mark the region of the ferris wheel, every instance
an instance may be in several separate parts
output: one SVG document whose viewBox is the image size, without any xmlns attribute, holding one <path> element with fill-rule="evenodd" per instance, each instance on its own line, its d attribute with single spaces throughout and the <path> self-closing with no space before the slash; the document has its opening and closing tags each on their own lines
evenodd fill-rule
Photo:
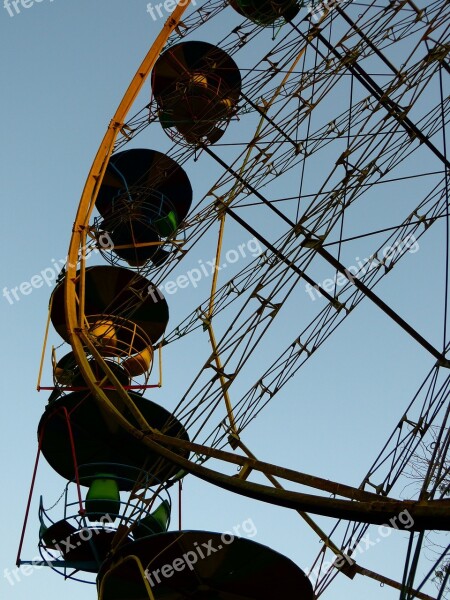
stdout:
<svg viewBox="0 0 450 600">
<path fill-rule="evenodd" d="M 432 531 L 450 530 L 449 327 L 449 158 L 446 131 L 450 108 L 448 89 L 450 4 L 443 0 L 425 4 L 409 0 L 306 2 L 299 0 L 206 0 L 201 6 L 180 0 L 132 80 L 98 150 L 82 194 L 71 235 L 67 265 L 50 298 L 47 332 L 52 328 L 62 341 L 59 348 L 44 349 L 43 360 L 51 361 L 54 381 L 39 425 L 36 466 L 17 561 L 26 564 L 21 554 L 40 454 L 66 482 L 60 502 L 50 510 L 42 499 L 39 506 L 39 547 L 43 563 L 68 578 L 96 581 L 100 600 L 221 599 L 288 597 L 310 600 L 331 597 L 336 577 L 366 577 L 398 591 L 400 600 L 448 597 L 449 547 L 441 544 L 423 574 L 419 566 Z M 247 430 L 257 431 L 262 416 L 320 355 L 333 333 L 353 322 L 362 304 L 369 304 L 389 327 L 385 344 L 396 345 L 397 336 L 405 336 L 421 354 L 422 380 L 418 391 L 386 415 L 386 442 L 369 460 L 366 474 L 356 486 L 271 462 L 271 444 L 284 434 L 276 425 L 267 437 L 267 456 L 256 456 L 246 439 Z M 171 492 L 192 476 L 234 493 L 296 511 L 322 544 L 306 573 L 285 556 L 257 542 L 216 532 L 170 529 Z M 361 565 L 355 551 L 371 524 L 409 535 L 403 570 L 396 580 Z M 443 265 L 428 306 L 434 325 L 403 308 L 411 299 L 414 254 L 428 245 Z M 167 369 L 178 369 L 176 404 L 170 409 L 147 396 L 165 383 Z M 354 353 L 367 342 L 365 331 L 358 331 L 348 343 Z M 170 365 L 171 348 L 184 347 L 185 365 Z M 247 236 L 246 244 L 227 246 L 238 230 Z M 165 148 L 153 146 L 156 131 L 165 135 Z M 328 517 L 334 525 L 326 531 L 316 518 Z M 100 255 L 102 264 L 88 265 L 92 254 Z M 304 408 L 300 403 L 292 419 L 300 421 Z M 177 323 L 168 320 L 176 304 Z M 426 586 L 434 579 L 436 596 Z"/>
</svg>

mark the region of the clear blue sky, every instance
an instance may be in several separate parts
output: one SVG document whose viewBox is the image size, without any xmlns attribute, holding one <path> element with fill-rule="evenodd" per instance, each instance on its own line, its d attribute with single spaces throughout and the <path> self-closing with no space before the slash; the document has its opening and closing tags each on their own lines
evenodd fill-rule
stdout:
<svg viewBox="0 0 450 600">
<path fill-rule="evenodd" d="M 148 15 L 145 0 L 40 0 L 29 0 L 29 8 L 19 5 L 19 12 L 0 7 L 2 93 L 0 99 L 2 113 L 0 180 L 3 216 L 0 237 L 3 261 L 0 289 L 13 289 L 65 258 L 76 208 L 93 156 L 125 89 L 163 22 Z M 242 436 L 247 445 L 262 460 L 358 486 L 435 360 L 366 300 Z M 2 461 L 2 533 L 0 545 L 0 596 L 12 600 L 25 600 L 36 597 L 94 600 L 95 588 L 68 581 L 43 568 L 10 586 L 3 576 L 4 569 L 13 570 L 37 444 L 35 431 L 47 400 L 46 392 L 36 393 L 37 375 L 51 287 L 44 285 L 11 303 L 1 296 L 3 418 L 0 442 Z M 295 512 L 232 495 L 190 477 L 185 481 L 183 527 L 223 532 L 251 518 L 258 532 L 254 539 L 287 555 L 301 567 L 308 568 L 322 545 Z M 444 228 L 437 225 L 435 236 L 429 234 L 420 240 L 418 251 L 407 256 L 391 279 L 380 286 L 380 294 L 437 347 L 442 344 L 444 255 Z M 362 208 L 351 216 L 353 230 L 367 231 L 401 222 L 431 186 L 423 183 L 392 186 L 387 194 L 373 194 Z M 171 345 L 165 357 L 165 387 L 150 397 L 174 408 L 177 394 L 191 381 L 210 352 L 205 334 Z M 264 366 L 300 331 L 324 300 L 311 300 L 301 283 L 290 299 L 287 310 L 258 358 Z M 407 535 L 395 532 L 359 557 L 363 566 L 400 580 Z M 65 485 L 42 460 L 23 556 L 31 559 L 37 555 L 37 497 L 43 492 L 51 505 Z M 323 597 L 338 600 L 363 597 L 367 600 L 396 600 L 398 593 L 358 576 L 353 582 L 341 576 Z M 195 292 L 191 290 L 168 297 L 172 317 L 168 332 L 207 295 L 209 282 L 203 282 Z M 198 201 L 217 170 L 205 156 L 186 165 Z M 239 20 L 229 8 L 207 32 L 208 40 L 220 40 Z M 348 266 L 369 255 L 382 238 L 365 245 L 347 245 L 343 259 Z M 135 145 L 163 150 L 169 146 L 165 134 L 152 127 L 152 135 L 145 132 Z M 214 257 L 215 233 L 211 232 L 199 247 L 189 268 Z M 251 238 L 248 233 L 234 225 L 228 230 L 225 249 L 234 249 Z M 252 132 L 245 118 L 230 131 L 230 139 L 248 141 Z M 234 392 L 237 399 L 259 375 L 250 370 Z M 319 282 L 334 275 L 332 268 L 318 264 L 315 274 Z M 433 170 L 437 165 L 423 153 L 416 170 Z M 326 532 L 332 527 L 332 520 L 316 518 Z M 48 359 L 43 384 L 51 381 Z M 348 100 L 340 96 L 343 111 Z M 376 528 L 372 529 L 372 539 L 378 538 Z M 194 39 L 203 39 L 201 28 Z M 55 333 L 50 343 L 59 343 Z"/>
</svg>

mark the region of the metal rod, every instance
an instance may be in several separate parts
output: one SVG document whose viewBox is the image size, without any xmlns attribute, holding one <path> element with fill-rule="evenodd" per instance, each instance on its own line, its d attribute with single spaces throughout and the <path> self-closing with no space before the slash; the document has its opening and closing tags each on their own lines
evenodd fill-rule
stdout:
<svg viewBox="0 0 450 600">
<path fill-rule="evenodd" d="M 321 245 L 319 241 L 315 248 L 316 252 L 320 255 L 335 268 L 340 272 L 356 287 L 361 291 L 376 305 L 426 350 L 436 358 L 441 366 L 450 366 L 449 361 L 446 360 L 445 355 L 435 348 L 381 299 L 369 288 L 352 274 L 350 273 L 348 269 L 326 250 Z"/>
<path fill-rule="evenodd" d="M 450 363 L 441 352 L 436 349 L 411 326 L 394 311 L 371 290 L 361 282 L 349 273 L 347 269 L 321 246 L 317 239 L 317 244 L 313 249 L 342 273 L 386 314 L 391 318 L 439 361 L 440 366 L 450 367 Z M 278 257 L 298 274 L 319 291 L 335 306 L 339 305 L 338 301 L 327 293 L 302 271 L 272 245 L 266 239 L 243 220 L 228 206 L 222 202 L 224 209 L 230 216 L 251 233 Z M 205 151 L 220 164 L 236 177 L 269 208 L 278 215 L 294 229 L 298 229 L 298 226 L 282 213 L 266 198 L 242 177 L 235 172 L 228 166 L 206 146 L 203 146 Z M 304 237 L 309 237 L 309 232 L 303 228 Z"/>
<path fill-rule="evenodd" d="M 368 577 L 377 581 L 383 584 L 388 585 L 393 588 L 401 591 L 405 588 L 400 583 L 392 579 L 386 577 L 375 572 L 355 564 L 356 570 L 358 574 Z M 422 592 L 415 590 L 411 588 L 408 588 L 408 591 L 412 592 L 414 597 L 418 598 L 420 600 L 434 600 L 436 599 Z"/>
<path fill-rule="evenodd" d="M 443 164 L 450 168 L 450 162 L 430 140 L 405 114 L 405 110 L 401 108 L 383 91 L 369 74 L 358 64 L 345 61 L 345 66 L 355 77 L 377 100 L 398 123 L 407 131 L 409 135 L 414 134 L 424 144 L 428 147 Z M 332 54 L 342 62 L 344 58 L 337 50 L 321 33 L 317 33 L 317 37 L 326 47 Z M 304 35 L 297 27 L 293 25 L 294 29 L 304 37 Z"/>
<path fill-rule="evenodd" d="M 41 448 L 43 437 L 43 430 L 39 437 L 38 448 L 33 471 L 32 480 L 29 493 L 26 509 L 22 530 L 16 560 L 16 566 L 20 566 L 21 562 L 20 557 L 22 550 L 26 528 L 28 521 L 29 514 L 35 483 L 40 456 L 41 452 Z"/>
</svg>

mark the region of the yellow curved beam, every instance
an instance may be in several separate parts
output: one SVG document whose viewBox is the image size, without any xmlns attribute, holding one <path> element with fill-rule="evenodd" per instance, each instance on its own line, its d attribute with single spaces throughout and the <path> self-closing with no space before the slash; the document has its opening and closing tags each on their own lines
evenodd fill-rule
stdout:
<svg viewBox="0 0 450 600">
<path fill-rule="evenodd" d="M 96 383 L 96 378 L 88 363 L 80 336 L 85 326 L 83 311 L 78 311 L 76 288 L 77 267 L 79 260 L 79 252 L 83 257 L 84 251 L 83 246 L 92 213 L 101 183 L 118 134 L 123 126 L 127 115 L 143 86 L 155 63 L 172 33 L 178 25 L 191 0 L 179 0 L 179 4 L 167 20 L 136 73 L 124 95 L 112 119 L 96 155 L 86 181 L 80 201 L 73 228 L 68 254 L 67 266 L 65 282 L 65 308 L 66 324 L 70 342 L 76 361 L 87 384 L 97 400 L 108 405 L 108 400 L 105 394 Z M 134 406 L 125 390 L 119 384 L 118 393 L 130 408 L 142 426 L 149 427 L 140 413 Z M 84 261 L 81 260 L 81 284 L 84 280 Z M 80 298 L 84 298 L 84 288 L 80 286 Z M 101 366 L 105 366 L 102 358 L 99 359 Z M 81 310 L 83 306 L 81 301 Z"/>
<path fill-rule="evenodd" d="M 323 515 L 370 523 L 379 523 L 406 508 L 423 524 L 440 517 L 446 528 L 450 528 L 449 503 L 438 501 L 425 502 L 381 500 L 377 501 L 349 501 L 315 496 L 271 488 L 239 478 L 221 474 L 182 457 L 161 444 L 163 436 L 153 433 L 144 419 L 118 381 L 108 373 L 119 393 L 138 421 L 141 431 L 132 425 L 114 405 L 99 386 L 86 358 L 83 344 L 90 345 L 84 329 L 83 303 L 80 299 L 81 311 L 77 303 L 76 282 L 80 250 L 83 258 L 83 246 L 97 195 L 119 131 L 123 127 L 125 118 L 171 34 L 177 26 L 191 0 L 179 0 L 184 4 L 179 4 L 165 24 L 138 70 L 124 96 L 110 124 L 94 160 L 85 185 L 76 216 L 68 254 L 67 272 L 65 282 L 65 304 L 66 324 L 75 358 L 88 385 L 95 397 L 119 425 L 148 447 L 169 461 L 211 483 L 253 498 L 292 508 Z M 100 364 L 105 365 L 102 357 L 92 347 L 92 352 Z M 81 284 L 83 279 L 84 261 L 81 257 Z M 168 439 L 168 444 L 176 446 L 176 441 Z M 257 461 L 252 463 L 252 469 L 259 465 Z M 80 298 L 85 294 L 80 286 Z"/>
<path fill-rule="evenodd" d="M 232 434 L 239 438 L 239 434 L 236 425 L 231 399 L 228 390 L 230 381 L 227 381 L 223 371 L 223 367 L 216 339 L 212 320 L 214 308 L 214 298 L 217 288 L 219 268 L 224 235 L 227 212 L 222 211 L 219 218 L 220 222 L 217 246 L 213 279 L 211 287 L 209 306 L 206 323 L 214 358 L 219 376 Z M 305 53 L 306 45 L 300 50 L 282 81 L 269 101 L 265 103 L 264 109 L 266 113 L 274 103 Z M 239 193 L 243 186 L 236 181 L 223 203 L 228 207 Z M 240 175 L 243 175 L 254 148 L 252 143 L 248 148 L 240 169 Z M 265 122 L 265 117 L 261 116 L 258 126 L 254 135 L 253 140 L 258 138 Z"/>
</svg>

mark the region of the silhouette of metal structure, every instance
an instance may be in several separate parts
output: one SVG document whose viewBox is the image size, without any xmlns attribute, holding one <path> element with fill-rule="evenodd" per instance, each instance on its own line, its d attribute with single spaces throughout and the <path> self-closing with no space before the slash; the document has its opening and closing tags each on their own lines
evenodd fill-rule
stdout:
<svg viewBox="0 0 450 600">
<path fill-rule="evenodd" d="M 322 596 L 337 576 L 366 576 L 398 590 L 400 600 L 432 598 L 422 589 L 449 557 L 445 551 L 422 581 L 417 568 L 426 530 L 450 530 L 450 501 L 448 497 L 449 398 L 448 272 L 450 245 L 449 220 L 449 160 L 446 133 L 450 104 L 448 95 L 450 3 L 440 0 L 424 5 L 408 0 L 356 3 L 344 1 L 304 3 L 298 0 L 206 0 L 199 8 L 182 1 L 168 19 L 137 72 L 112 119 L 87 178 L 74 223 L 65 275 L 52 294 L 48 320 L 65 342 L 66 354 L 51 353 L 54 378 L 50 399 L 39 424 L 37 465 L 41 452 L 55 471 L 66 479 L 63 514 L 55 518 L 39 503 L 40 541 L 43 562 L 70 578 L 82 578 L 80 572 L 96 573 L 100 600 L 211 598 L 264 598 L 289 595 L 308 600 Z M 245 429 L 363 301 L 369 301 L 432 360 L 421 386 L 358 488 L 258 460 L 245 443 Z M 313 583 L 287 558 L 255 542 L 238 538 L 226 547 L 220 533 L 169 530 L 172 487 L 188 475 L 245 496 L 295 510 L 324 543 L 312 566 L 331 561 Z M 374 289 L 384 278 L 391 279 L 410 248 L 408 241 L 426 240 L 439 227 L 438 239 L 447 269 L 441 343 L 403 315 Z M 201 304 L 188 306 L 183 321 L 167 333 L 170 306 L 159 286 L 182 263 L 188 270 L 196 244 L 215 228 L 217 235 L 210 294 Z M 208 334 L 209 352 L 172 413 L 142 396 L 146 389 L 162 385 L 162 355 L 165 347 L 202 330 Z M 353 553 L 372 523 L 408 531 L 410 538 L 403 575 L 397 581 L 363 567 Z M 301 282 L 322 301 L 311 318 L 288 323 L 293 338 L 269 364 L 252 362 L 271 330 L 281 326 L 284 308 Z M 230 223 L 252 235 L 265 251 L 227 279 L 220 275 L 225 235 Z M 420 181 L 404 213 L 386 211 L 375 227 L 363 230 L 352 212 L 361 202 Z M 397 488 L 419 444 L 423 444 L 431 427 L 434 433 L 433 453 L 420 490 L 411 500 L 397 498 Z M 196 554 L 196 564 L 155 583 L 148 569 L 160 569 L 204 544 L 222 548 L 207 558 Z M 213 165 L 221 174 L 202 198 L 196 197 L 188 166 L 193 160 Z M 149 128 L 162 128 L 172 145 L 166 153 L 152 148 L 126 148 Z M 372 242 L 369 260 L 350 271 L 343 260 L 347 243 L 359 242 L 363 251 Z M 197 40 L 217 22 L 227 23 L 233 24 L 215 44 Z M 320 284 L 313 266 L 319 261 L 334 268 L 335 281 Z M 149 79 L 151 100 L 130 117 L 129 112 Z M 336 524 L 328 534 L 314 521 L 314 515 L 331 516 Z M 256 381 L 246 392 L 238 383 L 248 364 Z M 85 260 L 97 249 L 110 265 L 88 267 Z M 36 474 L 35 470 L 18 557 L 19 563 Z M 448 580 L 448 567 L 436 598 L 444 598 Z M 159 382 L 151 369 L 159 356 Z M 238 467 L 238 475 L 229 475 L 229 465 Z M 412 521 L 398 519 L 406 510 Z"/>
</svg>

